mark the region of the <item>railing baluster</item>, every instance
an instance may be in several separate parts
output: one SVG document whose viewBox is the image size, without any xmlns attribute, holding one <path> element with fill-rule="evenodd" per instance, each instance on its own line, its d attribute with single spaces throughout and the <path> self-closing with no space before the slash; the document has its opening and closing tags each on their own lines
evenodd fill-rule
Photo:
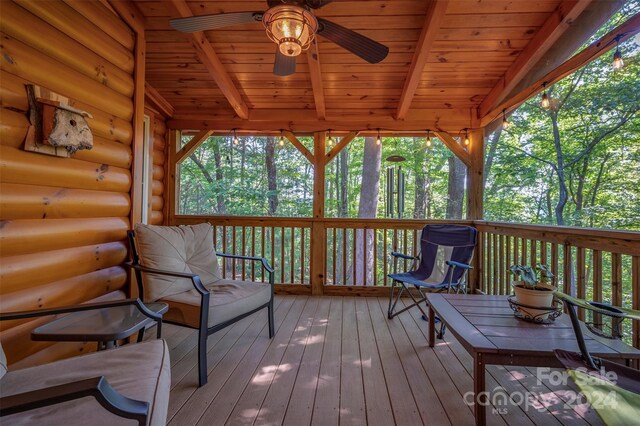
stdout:
<svg viewBox="0 0 640 426">
<path fill-rule="evenodd" d="M 305 284 L 305 250 L 306 246 L 305 231 L 305 227 L 301 227 L 301 245 L 300 243 L 301 250 L 300 265 L 301 275 L 301 284 Z M 333 277 L 335 277 L 335 227 L 334 229 L 334 256 L 333 260 L 334 268 L 334 273 Z"/>
<path fill-rule="evenodd" d="M 597 302 L 602 302 L 602 271 L 603 273 L 602 264 L 602 252 L 599 250 L 593 250 L 593 300 Z M 594 314 L 593 322 L 598 328 L 602 328 L 602 320 L 600 314 Z"/>
<path fill-rule="evenodd" d="M 585 250 L 581 247 L 577 247 L 576 250 L 576 293 L 578 298 L 583 299 L 585 298 L 586 290 L 586 263 Z M 578 309 L 578 315 L 580 320 L 584 320 L 584 314 L 585 314 L 583 309 Z"/>
<path fill-rule="evenodd" d="M 293 228 L 290 228 L 290 253 L 289 257 L 290 265 L 290 283 L 294 284 L 294 278 L 295 258 L 295 254 L 294 256 L 295 250 L 295 227 L 291 227 Z M 325 272 L 325 277 L 326 275 L 326 270 Z"/>
<path fill-rule="evenodd" d="M 280 227 L 280 275 L 281 283 L 284 283 L 285 265 L 285 229 L 284 227 Z"/>
<path fill-rule="evenodd" d="M 378 230 L 376 227 L 373 231 L 373 272 L 372 270 L 373 278 L 373 286 L 377 286 L 378 285 L 377 280 L 377 257 L 378 249 L 377 251 L 378 240 L 377 236 L 378 234 Z"/>
<path fill-rule="evenodd" d="M 520 264 L 524 265 L 525 264 L 527 263 L 527 241 L 523 236 L 521 239 L 520 237 L 521 251 L 521 255 Z"/>
<path fill-rule="evenodd" d="M 556 278 L 556 284 L 559 285 L 558 270 L 558 245 L 552 242 L 551 247 L 551 270 L 554 275 Z"/>
<path fill-rule="evenodd" d="M 572 248 L 567 242 L 563 246 L 563 286 L 562 291 L 567 294 L 572 295 L 573 290 L 572 287 Z"/>
<path fill-rule="evenodd" d="M 631 309 L 640 310 L 640 256 L 632 256 L 632 284 L 631 288 L 632 300 L 632 304 Z M 640 349 L 640 321 L 632 321 L 632 343 L 635 347 Z M 640 368 L 640 361 L 636 360 L 635 364 L 635 368 Z"/>
<path fill-rule="evenodd" d="M 383 229 L 383 252 L 382 250 L 383 258 L 383 273 L 384 277 L 383 278 L 384 284 L 385 286 L 389 285 L 388 282 L 388 276 L 387 276 L 389 272 L 387 263 L 388 259 L 387 244 L 387 229 Z"/>
<path fill-rule="evenodd" d="M 265 227 L 261 225 L 261 257 L 265 258 Z M 261 272 L 261 280 L 263 283 L 265 279 L 265 275 L 261 268 L 260 270 Z"/>
<path fill-rule="evenodd" d="M 342 272 L 343 278 L 342 285 L 347 285 L 347 262 L 348 258 L 347 253 L 347 227 L 343 228 L 342 249 L 343 261 L 342 268 Z"/>
<path fill-rule="evenodd" d="M 246 228 L 247 227 L 243 226 L 241 228 L 241 235 L 242 239 L 241 252 L 242 255 L 246 255 L 246 251 L 245 250 L 246 246 L 245 242 L 246 234 L 245 230 Z M 241 274 L 242 280 L 245 280 L 245 275 L 246 263 L 245 261 L 241 261 L 242 268 L 241 269 Z"/>
<path fill-rule="evenodd" d="M 256 239 L 255 237 L 256 227 L 252 225 L 251 230 L 251 256 L 255 256 Z M 251 281 L 255 281 L 255 272 L 256 268 L 253 262 L 252 261 L 251 272 Z"/>
<path fill-rule="evenodd" d="M 505 272 L 507 276 L 505 283 L 506 287 L 506 294 L 511 294 L 510 281 L 511 283 L 511 274 L 508 269 L 508 267 L 515 263 L 511 258 L 512 254 L 511 249 L 511 243 L 512 239 L 509 235 L 506 238 L 506 268 Z"/>
<path fill-rule="evenodd" d="M 619 253 L 611 253 L 611 263 L 612 291 L 612 304 L 616 306 L 622 306 L 622 255 Z"/>
</svg>

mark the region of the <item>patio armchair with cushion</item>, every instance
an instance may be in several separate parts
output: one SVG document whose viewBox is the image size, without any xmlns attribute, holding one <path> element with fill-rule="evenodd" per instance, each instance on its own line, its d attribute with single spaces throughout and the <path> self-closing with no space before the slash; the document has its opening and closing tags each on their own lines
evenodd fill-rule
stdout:
<svg viewBox="0 0 640 426">
<path fill-rule="evenodd" d="M 152 340 L 147 342 L 125 345 L 116 349 L 102 351 L 23 369 L 8 371 L 5 354 L 0 345 L 0 423 L 13 425 L 26 424 L 45 424 L 58 425 L 91 424 L 100 425 L 121 424 L 129 418 L 132 425 L 136 422 L 141 425 L 166 425 L 171 376 L 168 349 L 164 340 Z M 0 314 L 0 320 L 15 320 L 132 304 L 144 311 L 144 305 L 135 300 L 123 300 L 88 304 L 68 307 Z M 147 314 L 160 323 L 160 317 L 148 310 Z"/>
<path fill-rule="evenodd" d="M 208 336 L 264 308 L 268 309 L 269 338 L 274 336 L 273 302 L 274 288 L 274 271 L 264 258 L 216 253 L 213 243 L 213 230 L 209 223 L 188 226 L 158 226 L 137 224 L 134 231 L 129 231 L 132 260 L 129 265 L 135 270 L 140 297 L 145 301 L 156 301 L 168 304 L 169 308 L 163 319 L 167 322 L 199 330 L 198 351 L 199 387 L 207 383 L 206 343 Z M 268 275 L 268 283 L 223 279 L 218 262 L 218 256 L 260 262 Z"/>
</svg>

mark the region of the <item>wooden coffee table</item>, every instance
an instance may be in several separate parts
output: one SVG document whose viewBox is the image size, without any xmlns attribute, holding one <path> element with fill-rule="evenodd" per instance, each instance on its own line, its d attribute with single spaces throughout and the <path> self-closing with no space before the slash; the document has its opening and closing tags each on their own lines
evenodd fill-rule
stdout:
<svg viewBox="0 0 640 426">
<path fill-rule="evenodd" d="M 563 314 L 551 324 L 536 324 L 515 318 L 505 296 L 441 294 L 432 293 L 427 295 L 429 306 L 429 346 L 433 348 L 435 341 L 435 318 L 436 314 L 474 359 L 474 412 L 477 426 L 486 424 L 486 405 L 488 404 L 485 392 L 485 365 L 491 364 L 542 367 L 563 367 L 553 353 L 554 348 L 577 352 L 579 350 L 569 316 Z M 587 347 L 592 355 L 617 361 L 626 361 L 632 359 L 640 359 L 640 351 L 618 340 L 596 336 L 583 327 Z"/>
</svg>

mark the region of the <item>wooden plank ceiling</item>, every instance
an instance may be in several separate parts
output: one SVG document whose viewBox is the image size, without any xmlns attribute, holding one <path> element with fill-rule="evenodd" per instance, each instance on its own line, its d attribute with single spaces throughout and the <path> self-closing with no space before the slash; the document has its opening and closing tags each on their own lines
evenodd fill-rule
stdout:
<svg viewBox="0 0 640 426">
<path fill-rule="evenodd" d="M 450 0 L 438 17 L 428 18 L 439 13 L 424 0 L 348 1 L 337 0 L 316 11 L 316 15 L 350 28 L 389 46 L 389 56 L 380 64 L 370 64 L 320 36 L 317 45 L 320 67 L 320 85 L 313 85 L 307 54 L 299 55 L 296 74 L 281 78 L 272 74 L 276 45 L 267 39 L 262 23 L 245 24 L 204 33 L 249 111 L 249 117 L 273 117 L 274 125 L 303 115 L 310 119 L 351 119 L 355 123 L 371 123 L 370 128 L 380 127 L 393 130 L 399 114 L 408 121 L 418 123 L 420 117 L 438 117 L 442 130 L 457 131 L 463 127 L 475 127 L 476 110 L 491 91 L 498 92 L 507 71 L 544 25 L 548 28 L 561 0 L 524 1 L 478 0 Z M 201 61 L 191 43 L 191 36 L 171 29 L 168 20 L 178 15 L 173 1 L 138 1 L 137 5 L 146 18 L 147 59 L 146 70 L 147 81 L 175 108 L 175 121 L 233 119 L 238 122 L 237 112 Z M 188 1 L 187 5 L 194 15 L 244 11 L 261 11 L 267 8 L 266 1 Z M 414 95 L 403 112 L 400 103 L 412 73 L 419 73 Z M 439 23 L 434 35 L 428 34 L 430 21 Z M 376 126 L 371 117 L 379 117 L 383 125 Z M 415 53 L 419 44 L 424 51 Z"/>
</svg>

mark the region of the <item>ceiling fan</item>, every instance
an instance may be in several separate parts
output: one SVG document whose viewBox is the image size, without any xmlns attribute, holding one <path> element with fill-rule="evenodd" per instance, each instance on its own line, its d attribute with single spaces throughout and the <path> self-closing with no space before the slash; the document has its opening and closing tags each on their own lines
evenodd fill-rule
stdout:
<svg viewBox="0 0 640 426">
<path fill-rule="evenodd" d="M 326 38 L 368 62 L 373 64 L 381 61 L 388 55 L 389 48 L 369 38 L 335 23 L 313 15 L 312 10 L 320 8 L 333 0 L 267 0 L 269 10 L 262 12 L 234 12 L 172 19 L 169 24 L 175 29 L 182 32 L 192 32 L 212 30 L 239 24 L 259 21 L 264 24 L 268 37 L 278 45 L 276 55 L 273 73 L 280 76 L 285 76 L 295 73 L 296 57 L 310 46 L 316 34 Z"/>
</svg>

